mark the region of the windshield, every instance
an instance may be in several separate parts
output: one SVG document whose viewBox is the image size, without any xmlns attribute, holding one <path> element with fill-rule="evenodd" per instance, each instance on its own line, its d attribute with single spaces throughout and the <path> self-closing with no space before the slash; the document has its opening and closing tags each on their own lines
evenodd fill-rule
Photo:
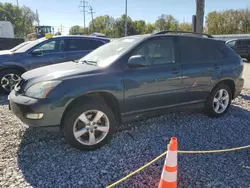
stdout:
<svg viewBox="0 0 250 188">
<path fill-rule="evenodd" d="M 16 46 L 9 51 L 14 52 L 18 49 L 22 47 L 31 42 L 32 41 L 26 41 L 28 42 L 24 42 Z"/>
<path fill-rule="evenodd" d="M 125 52 L 131 47 L 144 38 L 143 36 L 130 36 L 132 37 L 128 37 L 116 39 L 100 47 L 88 54 L 82 58 L 81 58 L 79 62 L 92 64 L 103 67 L 110 65 L 112 63 Z"/>
<path fill-rule="evenodd" d="M 43 41 L 48 40 L 45 38 L 46 37 L 42 38 L 32 41 L 30 41 L 25 45 L 16 50 L 15 52 L 25 52 L 29 49 L 33 47 Z"/>
</svg>

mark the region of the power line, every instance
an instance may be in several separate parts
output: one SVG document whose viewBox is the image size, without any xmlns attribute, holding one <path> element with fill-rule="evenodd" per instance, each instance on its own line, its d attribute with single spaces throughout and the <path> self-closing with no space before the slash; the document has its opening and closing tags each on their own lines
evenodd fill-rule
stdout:
<svg viewBox="0 0 250 188">
<path fill-rule="evenodd" d="M 61 33 L 63 33 L 63 29 L 64 27 L 61 23 L 60 28 Z M 58 29 L 59 31 L 59 28 Z"/>
<path fill-rule="evenodd" d="M 90 6 L 86 5 L 88 2 L 84 0 L 81 0 L 80 3 L 79 7 L 82 8 L 81 12 L 83 12 L 84 22 L 84 33 L 85 31 L 86 26 L 85 28 L 86 25 L 85 24 L 85 14 L 87 11 L 85 9 Z"/>
</svg>

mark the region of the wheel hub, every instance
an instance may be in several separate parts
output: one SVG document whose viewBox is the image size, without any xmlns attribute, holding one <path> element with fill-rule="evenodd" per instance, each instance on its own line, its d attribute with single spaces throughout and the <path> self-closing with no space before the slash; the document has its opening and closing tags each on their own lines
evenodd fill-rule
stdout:
<svg viewBox="0 0 250 188">
<path fill-rule="evenodd" d="M 75 137 L 81 144 L 86 145 L 94 145 L 100 142 L 107 136 L 109 128 L 109 120 L 106 114 L 98 110 L 89 110 L 89 111 L 82 113 L 75 122 L 73 128 L 74 135 Z"/>
<path fill-rule="evenodd" d="M 220 89 L 222 90 L 219 90 L 216 94 L 214 98 L 213 105 L 213 107 L 216 113 L 220 113 L 224 112 L 227 108 L 229 103 L 229 96 L 228 92 L 224 89 Z"/>
</svg>

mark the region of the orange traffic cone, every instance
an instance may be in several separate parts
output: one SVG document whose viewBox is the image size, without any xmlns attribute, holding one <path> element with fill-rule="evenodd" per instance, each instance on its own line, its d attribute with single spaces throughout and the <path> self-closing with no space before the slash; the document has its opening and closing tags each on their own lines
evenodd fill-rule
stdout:
<svg viewBox="0 0 250 188">
<path fill-rule="evenodd" d="M 178 138 L 172 137 L 169 144 L 168 152 L 166 157 L 164 166 L 161 177 L 160 181 L 159 186 L 158 188 L 177 188 L 177 150 L 178 146 L 177 139 Z"/>
</svg>

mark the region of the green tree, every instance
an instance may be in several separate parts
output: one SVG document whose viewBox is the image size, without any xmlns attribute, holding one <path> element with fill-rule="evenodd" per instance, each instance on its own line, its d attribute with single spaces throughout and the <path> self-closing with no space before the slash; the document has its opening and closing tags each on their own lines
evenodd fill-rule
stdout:
<svg viewBox="0 0 250 188">
<path fill-rule="evenodd" d="M 134 35 L 138 34 L 142 34 L 145 33 L 145 28 L 146 24 L 144 20 L 135 20 L 137 21 L 133 21 L 132 25 L 133 23 L 133 33 Z"/>
<path fill-rule="evenodd" d="M 108 36 L 112 36 L 112 30 L 114 29 L 115 19 L 112 17 L 108 15 L 103 15 L 105 16 L 100 16 L 96 17 L 93 21 L 91 21 L 89 25 L 89 29 L 88 33 L 90 34 L 94 32 L 97 32 L 102 33 Z"/>
<path fill-rule="evenodd" d="M 146 24 L 144 32 L 146 34 L 150 34 L 154 32 L 156 28 L 155 29 L 154 25 L 149 23 L 150 24 Z"/>
<path fill-rule="evenodd" d="M 187 23 L 183 22 L 184 23 L 180 23 L 179 26 L 179 30 L 184 31 L 192 31 L 192 24 L 191 23 Z"/>
<path fill-rule="evenodd" d="M 233 34 L 250 33 L 250 10 L 248 9 L 243 9 L 233 10 L 232 9 L 228 10 L 219 12 L 215 11 L 208 13 L 207 17 L 206 18 L 206 32 L 212 34 Z"/>
<path fill-rule="evenodd" d="M 84 33 L 84 28 L 79 26 L 80 25 L 74 25 L 76 26 L 72 26 L 69 31 L 69 34 L 72 35 L 83 35 Z"/>
<path fill-rule="evenodd" d="M 34 32 L 34 24 L 37 20 L 36 14 L 28 7 L 25 6 L 21 7 L 20 8 L 10 3 L 0 3 L 0 20 L 4 20 L 9 21 L 11 22 L 14 28 L 14 32 L 16 37 L 26 37 L 28 33 Z"/>
<path fill-rule="evenodd" d="M 178 28 L 178 21 L 171 15 L 167 15 L 163 14 L 159 17 L 158 18 L 155 23 L 155 26 L 156 30 L 160 31 L 163 30 L 177 30 Z"/>
<path fill-rule="evenodd" d="M 125 33 L 125 19 L 126 17 L 124 13 L 120 18 L 116 19 L 114 25 L 114 29 L 112 35 L 114 37 L 123 37 Z M 128 23 L 127 21 L 128 27 L 128 35 L 134 35 L 135 31 L 134 32 L 134 27 L 132 19 L 129 16 L 128 19 Z"/>
</svg>

